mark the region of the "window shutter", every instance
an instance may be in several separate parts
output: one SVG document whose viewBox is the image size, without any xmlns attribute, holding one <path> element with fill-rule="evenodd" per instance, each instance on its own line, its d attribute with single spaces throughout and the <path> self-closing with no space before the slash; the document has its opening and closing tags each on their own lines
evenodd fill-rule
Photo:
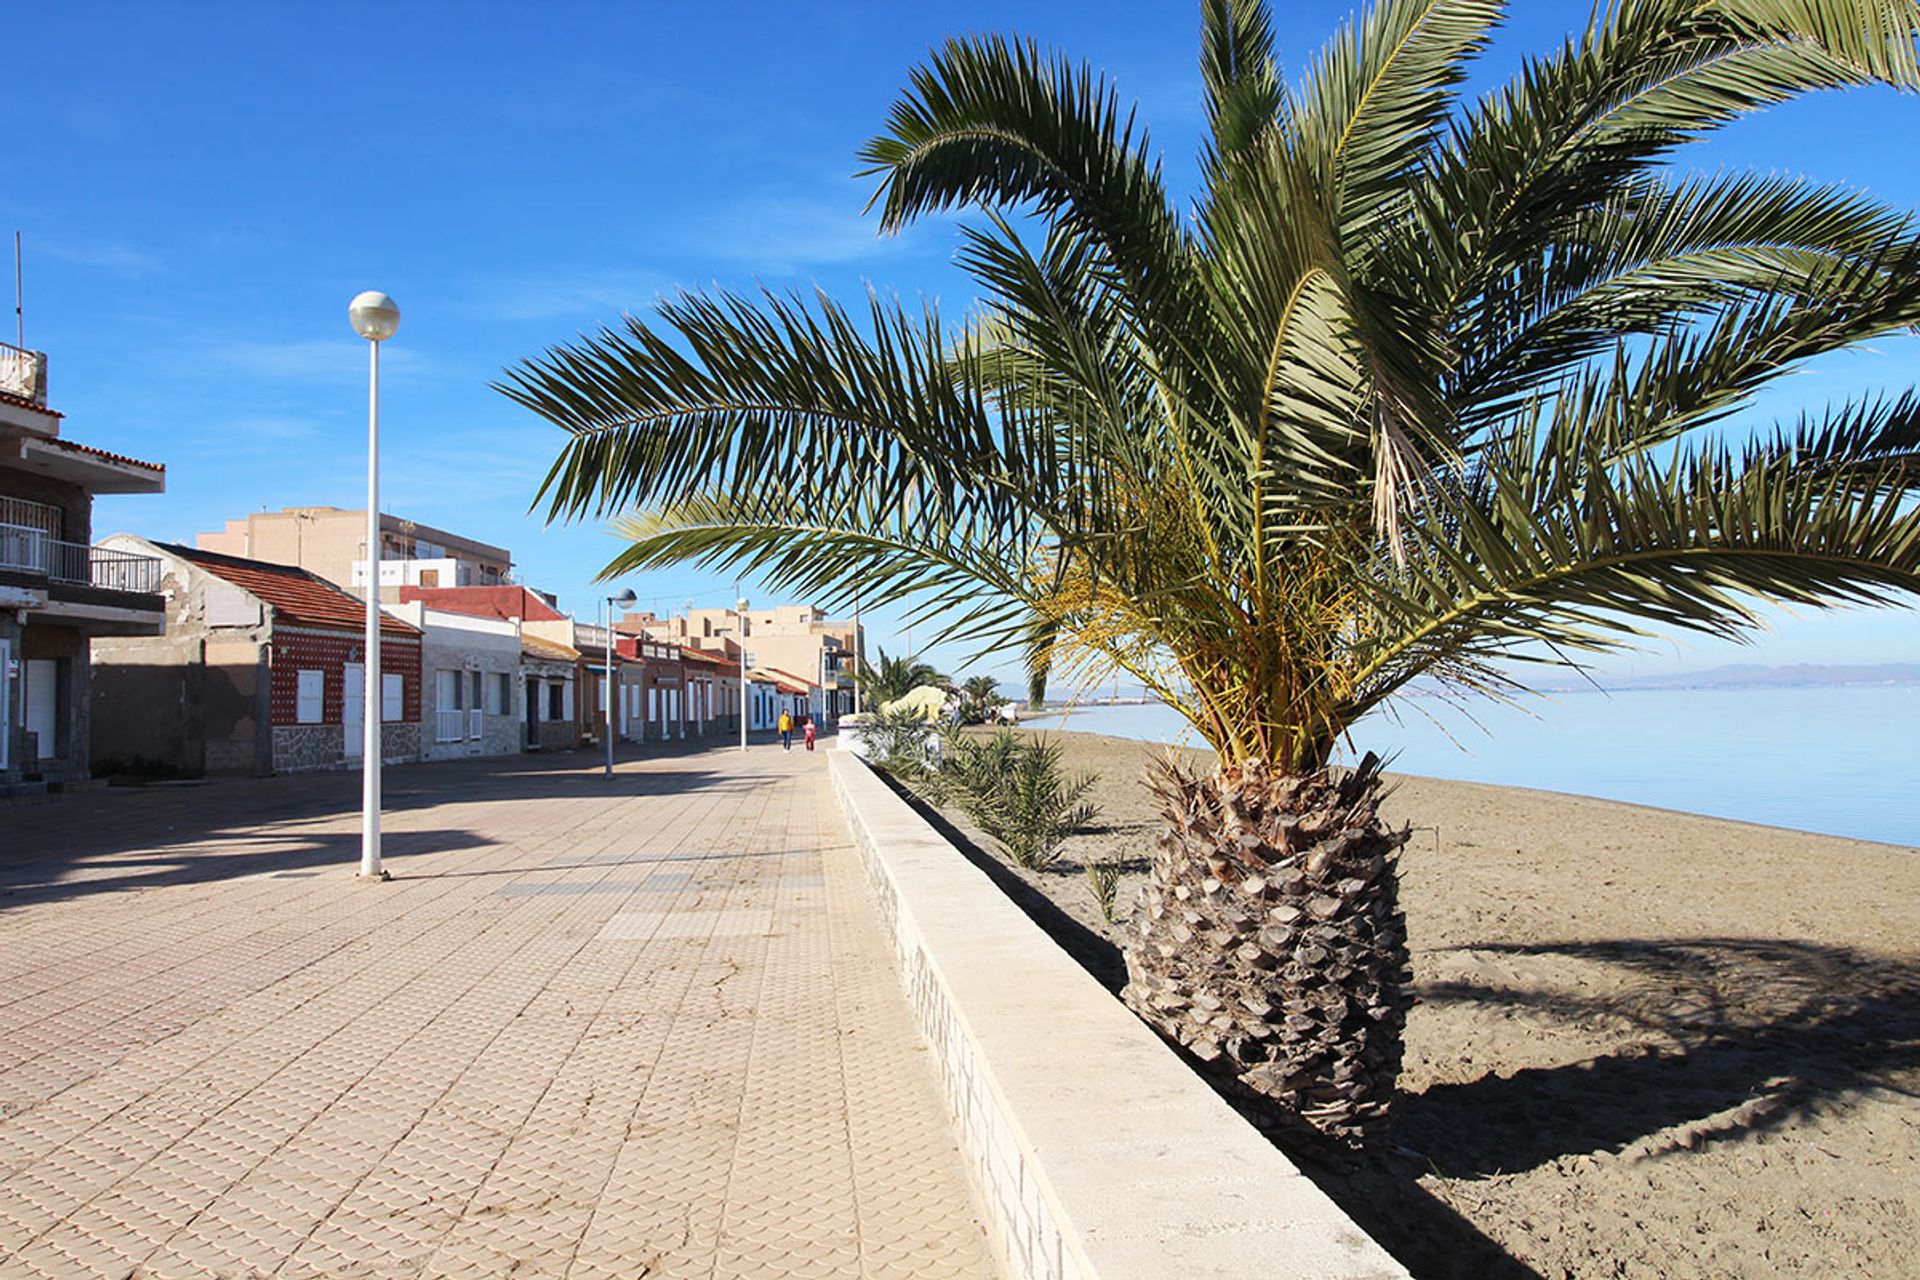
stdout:
<svg viewBox="0 0 1920 1280">
<path fill-rule="evenodd" d="M 323 712 L 324 672 L 319 670 L 299 670 L 297 676 L 296 723 L 313 724 L 321 722 Z"/>
</svg>

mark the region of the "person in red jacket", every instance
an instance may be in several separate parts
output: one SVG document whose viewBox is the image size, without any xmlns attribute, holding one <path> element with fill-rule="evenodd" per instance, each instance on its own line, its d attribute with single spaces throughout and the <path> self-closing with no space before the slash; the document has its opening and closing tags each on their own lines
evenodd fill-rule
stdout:
<svg viewBox="0 0 1920 1280">
<path fill-rule="evenodd" d="M 804 718 L 804 743 L 806 750 L 811 751 L 815 750 L 816 728 L 814 718 L 810 715 Z"/>
</svg>

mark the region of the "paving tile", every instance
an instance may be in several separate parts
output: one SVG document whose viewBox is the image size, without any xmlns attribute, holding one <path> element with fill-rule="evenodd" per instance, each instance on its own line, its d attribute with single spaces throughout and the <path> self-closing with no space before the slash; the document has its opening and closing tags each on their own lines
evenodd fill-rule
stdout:
<svg viewBox="0 0 1920 1280">
<path fill-rule="evenodd" d="M 282 1277 L 989 1276 L 987 1251 L 936 1090 L 826 779 L 823 758 L 756 748 L 626 761 L 611 782 L 565 757 L 390 768 L 384 835 L 392 883 L 357 882 L 357 779 L 343 774 L 229 783 L 31 809 L 0 856 L 0 1277 Z"/>
</svg>

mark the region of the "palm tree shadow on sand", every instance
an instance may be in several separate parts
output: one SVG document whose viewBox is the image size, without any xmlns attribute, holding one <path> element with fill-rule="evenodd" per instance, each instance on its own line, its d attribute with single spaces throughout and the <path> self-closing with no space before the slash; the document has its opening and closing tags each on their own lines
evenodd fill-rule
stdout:
<svg viewBox="0 0 1920 1280">
<path fill-rule="evenodd" d="M 1616 996 L 1600 999 L 1463 982 L 1423 985 L 1420 998 L 1430 1002 L 1472 1002 L 1565 1020 L 1623 1019 L 1646 1033 L 1624 1049 L 1592 1059 L 1431 1087 L 1402 1101 L 1395 1138 L 1451 1178 L 1522 1172 L 1566 1155 L 1597 1152 L 1655 1154 L 1745 1138 L 1821 1108 L 1843 1107 L 1863 1092 L 1886 1091 L 1915 1096 L 1920 1087 L 1920 967 L 1835 946 L 1740 937 L 1484 946 L 1477 951 L 1600 963 L 1629 971 L 1632 979 Z"/>
<path fill-rule="evenodd" d="M 1418 1182 L 1426 1174 L 1466 1180 L 1525 1172 L 1566 1155 L 1607 1152 L 1633 1157 L 1685 1153 L 1712 1143 L 1741 1141 L 1805 1115 L 1845 1107 L 1863 1094 L 1880 1091 L 1915 1096 L 1920 1087 L 1920 967 L 1843 947 L 1742 937 L 1478 946 L 1456 950 L 1619 967 L 1625 979 L 1610 998 L 1578 997 L 1554 990 L 1467 981 L 1422 983 L 1419 997 L 1428 1003 L 1473 1003 L 1545 1021 L 1621 1020 L 1639 1033 L 1627 1048 L 1590 1059 L 1429 1087 L 1399 1100 L 1391 1150 L 1351 1160 L 1288 1145 L 1296 1160 L 1362 1226 L 1423 1280 L 1525 1280 L 1540 1274 L 1505 1251 Z"/>
</svg>

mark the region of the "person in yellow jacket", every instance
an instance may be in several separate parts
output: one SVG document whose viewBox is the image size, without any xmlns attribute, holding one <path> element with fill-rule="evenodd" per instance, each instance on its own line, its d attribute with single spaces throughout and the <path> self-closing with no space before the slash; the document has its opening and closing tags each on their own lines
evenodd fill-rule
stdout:
<svg viewBox="0 0 1920 1280">
<path fill-rule="evenodd" d="M 778 728 L 782 741 L 783 749 L 791 751 L 793 720 L 789 710 L 783 709 L 778 719 Z"/>
</svg>

